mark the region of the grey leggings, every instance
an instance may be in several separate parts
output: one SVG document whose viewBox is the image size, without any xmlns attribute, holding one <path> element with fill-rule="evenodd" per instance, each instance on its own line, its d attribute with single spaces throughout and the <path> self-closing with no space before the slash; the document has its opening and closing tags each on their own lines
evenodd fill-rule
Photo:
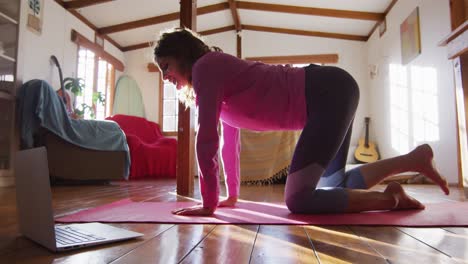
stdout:
<svg viewBox="0 0 468 264">
<path fill-rule="evenodd" d="M 357 84 L 350 74 L 338 67 L 310 65 L 306 69 L 306 96 L 308 120 L 297 143 L 286 184 L 285 201 L 290 211 L 294 213 L 341 213 L 345 211 L 348 204 L 348 200 L 346 188 L 363 189 L 367 188 L 358 168 L 345 173 L 345 167 L 350 141 L 352 125 L 359 98 L 359 89 Z"/>
</svg>

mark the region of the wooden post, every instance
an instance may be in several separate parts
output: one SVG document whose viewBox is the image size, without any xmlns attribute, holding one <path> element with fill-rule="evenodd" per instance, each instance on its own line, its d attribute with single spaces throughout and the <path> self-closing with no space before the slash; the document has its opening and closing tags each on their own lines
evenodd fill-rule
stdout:
<svg viewBox="0 0 468 264">
<path fill-rule="evenodd" d="M 195 158 L 194 143 L 195 139 L 194 126 L 194 121 L 195 111 L 191 108 L 186 109 L 185 105 L 179 102 L 178 127 L 177 167 L 177 194 L 186 196 L 193 194 L 194 178 L 194 173 L 193 175 Z M 196 32 L 196 0 L 180 0 L 180 26 L 188 28 Z"/>
<path fill-rule="evenodd" d="M 240 31 L 238 31 L 237 33 L 236 31 L 236 36 L 237 52 L 237 56 L 238 58 L 242 58 L 242 38 L 240 34 Z"/>
</svg>

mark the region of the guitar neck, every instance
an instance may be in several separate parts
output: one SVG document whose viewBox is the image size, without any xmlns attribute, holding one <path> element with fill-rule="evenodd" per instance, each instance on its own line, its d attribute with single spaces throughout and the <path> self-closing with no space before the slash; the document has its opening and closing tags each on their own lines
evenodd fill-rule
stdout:
<svg viewBox="0 0 468 264">
<path fill-rule="evenodd" d="M 366 118 L 366 126 L 365 141 L 365 147 L 368 148 L 369 146 L 369 118 Z"/>
</svg>

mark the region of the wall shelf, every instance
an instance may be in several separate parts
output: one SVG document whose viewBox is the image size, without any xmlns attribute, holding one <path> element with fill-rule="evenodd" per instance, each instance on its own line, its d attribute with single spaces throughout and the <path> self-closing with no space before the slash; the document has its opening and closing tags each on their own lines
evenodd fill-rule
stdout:
<svg viewBox="0 0 468 264">
<path fill-rule="evenodd" d="M 447 46 L 448 52 L 448 58 L 453 59 L 465 53 L 468 49 L 468 21 L 466 21 L 454 30 L 445 38 L 440 42 L 439 41 L 439 46 Z"/>
<path fill-rule="evenodd" d="M 16 60 L 13 58 L 7 55 L 0 53 L 0 57 L 11 62 L 15 62 Z"/>
<path fill-rule="evenodd" d="M 0 0 L 0 92 L 0 187 L 14 185 L 14 176 L 13 163 L 14 153 L 17 148 L 16 144 L 14 127 L 15 105 L 15 89 L 20 84 L 17 78 L 17 63 L 19 32 L 20 4 L 25 1 L 16 0 Z"/>
<path fill-rule="evenodd" d="M 8 21 L 10 23 L 17 25 L 18 23 L 18 21 L 17 20 L 12 18 L 0 10 L 0 21 Z"/>
<path fill-rule="evenodd" d="M 7 93 L 5 92 L 0 90 L 0 99 L 13 100 L 15 99 L 15 97 L 9 93 Z"/>
</svg>

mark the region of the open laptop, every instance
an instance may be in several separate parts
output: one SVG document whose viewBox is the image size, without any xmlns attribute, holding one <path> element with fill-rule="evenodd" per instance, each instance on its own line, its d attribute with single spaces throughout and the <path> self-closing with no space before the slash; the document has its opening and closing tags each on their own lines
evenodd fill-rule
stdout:
<svg viewBox="0 0 468 264">
<path fill-rule="evenodd" d="M 99 223 L 69 224 L 55 224 L 52 206 L 52 198 L 49 175 L 47 155 L 47 151 L 45 147 L 41 147 L 26 150 L 18 151 L 16 155 L 15 164 L 17 207 L 20 227 L 20 231 L 23 235 L 53 251 L 61 251 L 117 241 L 144 236 L 143 234 Z"/>
</svg>

